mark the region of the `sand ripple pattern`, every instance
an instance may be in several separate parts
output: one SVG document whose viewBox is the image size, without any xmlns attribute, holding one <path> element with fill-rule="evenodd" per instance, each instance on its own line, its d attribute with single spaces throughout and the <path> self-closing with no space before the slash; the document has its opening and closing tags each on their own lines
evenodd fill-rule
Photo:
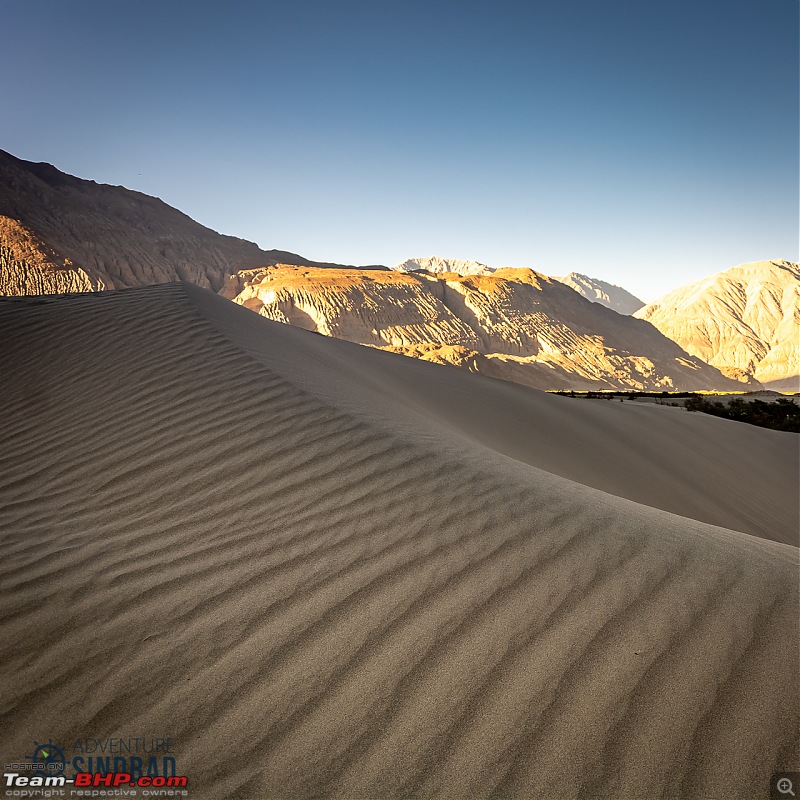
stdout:
<svg viewBox="0 0 800 800">
<path fill-rule="evenodd" d="M 797 549 L 647 508 L 455 441 L 447 452 L 426 436 L 402 435 L 367 414 L 333 404 L 238 348 L 179 284 L 68 298 L 10 300 L 0 303 L 3 418 L 0 424 L 0 576 L 2 757 L 20 757 L 34 739 L 154 735 L 175 736 L 180 766 L 201 798 L 762 798 L 773 770 L 797 768 Z"/>
</svg>

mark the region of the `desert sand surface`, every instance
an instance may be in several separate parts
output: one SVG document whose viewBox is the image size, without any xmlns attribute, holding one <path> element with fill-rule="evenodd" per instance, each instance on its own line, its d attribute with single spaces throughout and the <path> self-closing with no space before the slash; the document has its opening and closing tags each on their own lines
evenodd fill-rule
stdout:
<svg viewBox="0 0 800 800">
<path fill-rule="evenodd" d="M 654 420 L 646 408 L 607 401 L 588 401 L 552 395 L 525 387 L 364 348 L 343 340 L 330 340 L 289 326 L 265 328 L 260 317 L 242 315 L 221 299 L 186 287 L 230 340 L 270 369 L 276 370 L 324 402 L 367 417 L 402 438 L 413 437 L 431 440 L 442 453 L 455 440 L 469 444 L 628 499 L 720 526 L 797 544 L 800 525 L 797 488 L 800 481 L 800 455 L 797 437 L 718 419 L 711 426 L 706 415 L 692 414 L 681 420 Z M 281 347 L 275 347 L 274 337 L 280 337 Z"/>
<path fill-rule="evenodd" d="M 34 740 L 153 735 L 175 738 L 179 772 L 189 775 L 192 798 L 766 798 L 771 772 L 798 768 L 797 547 L 797 437 L 696 414 L 654 414 L 651 409 L 575 401 L 328 338 L 267 320 L 195 286 L 176 284 L 107 293 L 0 300 L 2 399 L 0 470 L 1 751 L 22 756 Z"/>
</svg>

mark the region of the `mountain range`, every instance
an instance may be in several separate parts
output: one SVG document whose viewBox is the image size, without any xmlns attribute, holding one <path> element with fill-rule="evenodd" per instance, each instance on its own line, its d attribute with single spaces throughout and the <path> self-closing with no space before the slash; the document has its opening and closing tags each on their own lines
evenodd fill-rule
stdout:
<svg viewBox="0 0 800 800">
<path fill-rule="evenodd" d="M 428 360 L 460 366 L 476 372 L 540 388 L 589 389 L 708 389 L 741 386 L 698 358 L 690 356 L 651 325 L 590 302 L 559 281 L 527 269 L 499 269 L 488 275 L 436 274 L 424 271 L 405 273 L 385 270 L 323 269 L 278 265 L 232 275 L 222 295 L 268 318 L 338 338 Z"/>
<path fill-rule="evenodd" d="M 410 272 L 424 271 L 436 274 L 452 273 L 463 276 L 472 275 L 491 275 L 496 269 L 479 262 L 445 258 L 435 256 L 409 259 L 404 262 L 393 267 L 393 271 Z"/>
<path fill-rule="evenodd" d="M 0 149 L 0 295 L 42 294 L 127 288 L 183 280 L 218 291 L 229 275 L 240 269 L 277 263 L 326 266 L 281 250 L 262 250 L 254 243 L 212 231 L 157 198 L 121 187 L 95 183 L 68 175 L 48 164 L 23 161 Z"/>
<path fill-rule="evenodd" d="M 567 275 L 557 279 L 569 286 L 589 300 L 610 308 L 620 314 L 630 315 L 637 311 L 645 305 L 642 301 L 623 288 L 605 281 L 575 272 L 571 272 Z"/>
<path fill-rule="evenodd" d="M 728 376 L 738 378 L 744 375 L 752 375 L 765 386 L 772 389 L 798 391 L 800 386 L 800 266 L 782 259 L 744 264 L 682 287 L 668 294 L 662 299 L 637 311 L 635 316 L 648 321 L 688 352 L 715 366 Z"/>
<path fill-rule="evenodd" d="M 590 301 L 598 303 L 626 315 L 632 314 L 646 304 L 623 288 L 577 272 L 571 272 L 567 276 L 554 278 L 569 286 Z M 463 276 L 476 275 L 492 275 L 499 269 L 476 261 L 468 261 L 432 256 L 434 257 L 412 258 L 391 268 L 403 272 L 415 272 L 424 271 L 436 274 L 452 273 Z"/>
<path fill-rule="evenodd" d="M 797 331 L 797 266 L 786 262 L 763 262 L 738 278 L 739 294 L 747 284 L 747 301 L 722 315 L 718 302 L 694 307 L 685 297 L 678 314 L 657 303 L 628 316 L 639 301 L 623 289 L 576 272 L 558 280 L 528 269 L 496 269 L 480 263 L 434 257 L 410 259 L 392 269 L 376 266 L 358 268 L 313 261 L 287 251 L 261 249 L 254 243 L 214 232 L 159 199 L 118 186 L 105 185 L 67 175 L 51 165 L 26 162 L 0 150 L 0 295 L 48 294 L 116 289 L 183 281 L 213 290 L 267 317 L 332 336 L 544 389 L 727 390 L 759 387 L 758 376 L 777 386 L 796 375 L 797 353 L 791 342 Z M 701 327 L 703 314 L 719 314 L 717 333 Z M 729 352 L 743 353 L 730 363 Z M 759 269 L 772 277 L 760 281 Z"/>
</svg>

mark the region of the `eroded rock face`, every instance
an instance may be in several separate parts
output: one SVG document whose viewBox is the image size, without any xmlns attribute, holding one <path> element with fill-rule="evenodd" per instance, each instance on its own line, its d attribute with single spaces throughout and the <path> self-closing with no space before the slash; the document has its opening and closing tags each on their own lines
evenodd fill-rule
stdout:
<svg viewBox="0 0 800 800">
<path fill-rule="evenodd" d="M 88 272 L 52 250 L 34 233 L 16 220 L 0 215 L 0 295 L 14 296 L 32 294 L 58 294 L 101 290 L 106 288 L 103 279 Z"/>
<path fill-rule="evenodd" d="M 565 276 L 556 279 L 572 288 L 588 300 L 598 303 L 621 314 L 630 315 L 634 313 L 645 305 L 642 301 L 623 288 L 579 273 L 573 272 Z"/>
<path fill-rule="evenodd" d="M 418 276 L 385 270 L 330 269 L 281 266 L 243 272 L 231 278 L 221 294 L 269 318 L 335 337 L 366 345 L 399 347 L 433 342 L 444 345 L 461 345 L 475 350 L 479 345 L 478 337 L 472 329 L 452 313 L 428 288 L 427 283 Z"/>
<path fill-rule="evenodd" d="M 280 265 L 232 275 L 221 294 L 269 318 L 339 338 L 463 368 L 541 388 L 633 388 L 642 390 L 731 388 L 742 386 L 680 349 L 648 323 L 620 315 L 583 298 L 560 282 L 528 269 L 501 269 L 489 276 L 423 272 L 403 273 L 388 270 L 320 269 Z"/>
<path fill-rule="evenodd" d="M 116 289 L 184 280 L 218 291 L 230 274 L 242 269 L 274 263 L 315 264 L 297 255 L 276 250 L 264 251 L 253 243 L 210 230 L 159 199 L 118 186 L 99 184 L 68 175 L 50 165 L 26 162 L 0 150 L 0 246 L 2 274 L 0 292 L 7 295 L 84 291 L 102 288 Z"/>
<path fill-rule="evenodd" d="M 800 265 L 788 261 L 776 260 L 744 264 L 677 289 L 659 301 L 638 311 L 635 316 L 648 321 L 690 353 L 717 367 L 727 375 L 750 375 L 769 388 L 799 391 L 800 387 Z"/>
</svg>

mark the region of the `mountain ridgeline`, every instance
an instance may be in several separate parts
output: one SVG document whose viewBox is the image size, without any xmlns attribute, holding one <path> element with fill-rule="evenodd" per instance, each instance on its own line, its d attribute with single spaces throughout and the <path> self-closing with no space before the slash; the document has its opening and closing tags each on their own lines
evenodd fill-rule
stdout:
<svg viewBox="0 0 800 800">
<path fill-rule="evenodd" d="M 408 259 L 404 262 L 393 267 L 392 269 L 401 272 L 416 272 L 423 271 L 438 274 L 453 273 L 464 276 L 471 275 L 492 275 L 497 269 L 475 261 L 467 261 L 434 256 L 430 257 Z"/>
<path fill-rule="evenodd" d="M 760 375 L 772 381 L 792 376 L 781 372 L 783 362 L 796 374 L 797 353 L 788 342 L 797 332 L 797 265 L 774 261 L 783 285 L 780 302 L 773 284 L 751 276 L 743 318 L 769 321 L 747 339 L 748 355 L 728 364 L 727 349 L 743 350 L 721 334 L 708 334 L 702 319 L 687 315 L 684 327 L 670 327 L 654 306 L 627 317 L 640 301 L 619 287 L 575 273 L 558 280 L 528 269 L 495 269 L 480 263 L 432 257 L 412 259 L 391 269 L 376 266 L 356 268 L 312 261 L 285 251 L 260 249 L 256 244 L 212 231 L 156 198 L 138 192 L 73 177 L 48 164 L 26 162 L 0 150 L 0 296 L 58 294 L 127 288 L 181 281 L 208 288 L 266 317 L 330 336 L 543 389 L 730 390 L 757 388 Z M 697 345 L 711 338 L 717 349 Z M 714 303 L 705 312 L 717 313 Z"/>
<path fill-rule="evenodd" d="M 0 150 L 0 295 L 46 294 L 128 288 L 184 280 L 218 292 L 230 274 L 242 269 L 277 263 L 325 266 L 292 253 L 276 250 L 264 251 L 254 243 L 214 232 L 159 199 L 122 187 L 95 183 L 68 175 L 49 164 L 26 162 Z"/>
<path fill-rule="evenodd" d="M 642 301 L 623 288 L 579 273 L 573 272 L 557 279 L 572 288 L 580 294 L 590 300 L 610 308 L 620 314 L 629 315 L 637 311 L 645 305 Z"/>
<path fill-rule="evenodd" d="M 326 335 L 440 363 L 449 363 L 491 376 L 539 388 L 633 388 L 651 390 L 736 388 L 742 386 L 697 358 L 692 357 L 648 323 L 621 315 L 587 300 L 561 282 L 527 269 L 498 269 L 490 275 L 437 274 L 421 271 L 407 273 L 385 270 L 319 269 L 279 265 L 232 275 L 222 295 L 266 317 Z"/>
<path fill-rule="evenodd" d="M 782 260 L 744 264 L 679 288 L 658 301 L 636 312 L 637 317 L 649 321 L 688 352 L 715 366 L 731 378 L 752 375 L 766 387 L 781 391 L 800 391 L 800 265 Z"/>
</svg>

